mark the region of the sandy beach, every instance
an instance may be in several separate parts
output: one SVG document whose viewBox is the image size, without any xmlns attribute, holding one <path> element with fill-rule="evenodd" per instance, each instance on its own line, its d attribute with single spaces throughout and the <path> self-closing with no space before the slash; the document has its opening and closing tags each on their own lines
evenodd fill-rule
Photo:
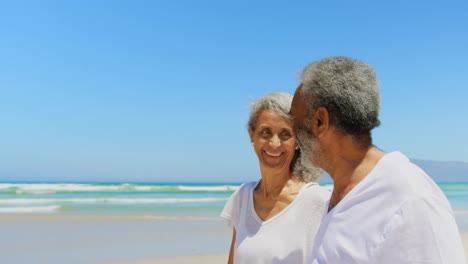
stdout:
<svg viewBox="0 0 468 264">
<path fill-rule="evenodd" d="M 56 264 L 60 263 L 77 264 L 147 264 L 151 263 L 166 264 L 200 263 L 207 264 L 226 263 L 228 250 L 230 245 L 231 231 L 223 220 L 216 217 L 162 217 L 154 215 L 19 215 L 0 215 L 0 233 L 3 237 L 0 241 L 0 249 L 1 263 L 9 264 L 38 263 Z M 468 257 L 468 231 L 461 234 L 466 254 Z"/>
<path fill-rule="evenodd" d="M 155 263 L 162 264 L 182 264 L 186 263 L 199 264 L 212 264 L 227 263 L 228 254 L 210 254 L 212 255 L 191 256 L 169 257 L 157 258 L 153 259 L 139 260 L 123 262 L 117 262 L 112 264 L 151 264 Z"/>
<path fill-rule="evenodd" d="M 465 257 L 467 264 L 468 262 L 468 232 L 466 232 L 461 234 L 464 247 L 465 253 Z"/>
<path fill-rule="evenodd" d="M 154 215 L 0 215 L 0 233 L 3 237 L 0 241 L 0 263 L 5 264 L 40 263 L 54 264 L 135 263 L 223 263 L 230 245 L 231 233 L 225 222 L 217 217 L 161 217 Z"/>
<path fill-rule="evenodd" d="M 196 256 L 173 257 L 165 258 L 159 258 L 143 260 L 139 260 L 126 262 L 120 262 L 117 264 L 149 264 L 153 263 L 164 264 L 175 264 L 194 263 L 198 264 L 198 263 L 202 264 L 203 263 L 210 264 L 227 263 L 227 255 L 223 254 L 219 255 L 213 254 L 214 255 Z M 466 233 L 462 233 L 461 235 L 465 251 L 465 257 L 468 264 L 468 232 Z"/>
</svg>

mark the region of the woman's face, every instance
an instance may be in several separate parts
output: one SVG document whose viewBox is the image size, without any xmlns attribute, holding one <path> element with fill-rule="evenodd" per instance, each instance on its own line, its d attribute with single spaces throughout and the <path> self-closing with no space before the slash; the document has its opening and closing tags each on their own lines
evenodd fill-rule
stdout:
<svg viewBox="0 0 468 264">
<path fill-rule="evenodd" d="M 293 131 L 293 126 L 289 121 L 269 110 L 263 110 L 259 115 L 255 127 L 255 131 L 249 130 L 250 137 L 261 166 L 276 169 L 285 169 L 289 171 L 290 164 L 295 153 L 296 141 Z"/>
</svg>

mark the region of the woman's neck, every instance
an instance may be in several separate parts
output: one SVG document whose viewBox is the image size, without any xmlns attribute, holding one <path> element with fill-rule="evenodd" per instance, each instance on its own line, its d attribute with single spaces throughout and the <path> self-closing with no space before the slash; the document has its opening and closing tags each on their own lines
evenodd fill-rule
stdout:
<svg viewBox="0 0 468 264">
<path fill-rule="evenodd" d="M 284 188 L 289 186 L 290 184 L 299 182 L 303 180 L 301 178 L 293 176 L 291 174 L 289 171 L 285 172 L 284 171 L 280 172 L 274 172 L 262 171 L 262 178 L 257 188 L 261 192 L 263 197 L 277 197 L 281 193 Z"/>
</svg>

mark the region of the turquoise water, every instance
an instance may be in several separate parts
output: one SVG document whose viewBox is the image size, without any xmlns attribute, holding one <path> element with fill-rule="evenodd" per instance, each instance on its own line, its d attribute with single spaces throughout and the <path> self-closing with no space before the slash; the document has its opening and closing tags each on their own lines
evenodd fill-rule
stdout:
<svg viewBox="0 0 468 264">
<path fill-rule="evenodd" d="M 449 200 L 451 204 L 454 211 L 457 223 L 460 230 L 464 232 L 468 232 L 468 182 L 461 183 L 440 183 L 438 184 L 445 194 Z"/>
<path fill-rule="evenodd" d="M 177 183 L 153 183 L 149 184 L 123 183 L 0 183 L 0 213 L 6 214 L 11 213 L 65 213 L 122 214 L 136 213 L 168 216 L 181 215 L 217 214 L 232 193 L 238 188 L 241 184 L 221 184 L 211 183 L 207 184 Z"/>
<path fill-rule="evenodd" d="M 43 214 L 140 214 L 164 217 L 185 217 L 202 216 L 217 217 L 230 195 L 239 187 L 240 183 L 227 184 L 223 183 L 0 183 L 0 214 Z M 450 201 L 454 210 L 460 229 L 468 232 L 468 182 L 460 183 L 438 183 Z"/>
</svg>

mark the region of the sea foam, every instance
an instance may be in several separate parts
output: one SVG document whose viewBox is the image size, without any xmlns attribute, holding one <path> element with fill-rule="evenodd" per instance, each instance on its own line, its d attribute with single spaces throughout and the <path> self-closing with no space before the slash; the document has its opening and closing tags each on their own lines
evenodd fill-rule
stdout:
<svg viewBox="0 0 468 264">
<path fill-rule="evenodd" d="M 48 206 L 28 207 L 3 207 L 5 208 L 0 207 L 0 213 L 49 213 L 57 211 L 61 208 L 57 205 L 50 205 Z"/>
</svg>

